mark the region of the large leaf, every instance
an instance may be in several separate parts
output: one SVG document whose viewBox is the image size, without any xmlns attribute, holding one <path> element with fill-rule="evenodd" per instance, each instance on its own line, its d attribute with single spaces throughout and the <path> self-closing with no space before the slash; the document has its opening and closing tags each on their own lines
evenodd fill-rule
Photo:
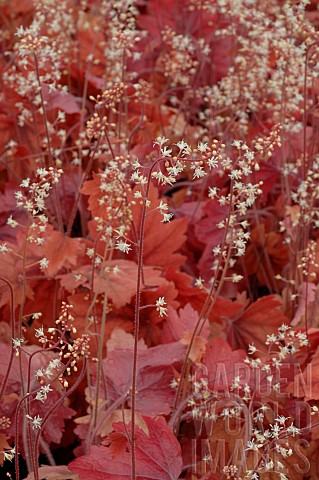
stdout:
<svg viewBox="0 0 319 480">
<path fill-rule="evenodd" d="M 244 362 L 246 355 L 244 351 L 238 350 L 233 351 L 227 342 L 221 338 L 217 338 L 212 341 L 205 354 L 203 362 L 206 366 L 207 370 L 209 384 L 215 392 L 221 389 L 226 390 L 232 385 L 235 376 L 237 376 L 244 371 L 248 369 L 247 365 Z"/>
<path fill-rule="evenodd" d="M 139 428 L 136 428 L 136 462 L 137 480 L 177 480 L 181 472 L 182 465 L 181 450 L 179 443 L 167 425 L 163 418 L 155 419 L 147 417 L 143 417 L 148 428 L 148 434 Z M 131 461 L 130 446 L 126 432 L 130 427 L 121 422 L 114 424 L 115 434 L 110 436 L 110 446 L 91 447 L 89 455 L 80 457 L 75 460 L 69 465 L 69 469 L 79 475 L 80 480 L 123 480 L 131 478 Z M 124 447 L 129 450 L 125 452 Z"/>
<path fill-rule="evenodd" d="M 282 301 L 275 295 L 269 295 L 258 300 L 249 306 L 243 313 L 239 313 L 233 318 L 226 319 L 227 339 L 233 349 L 239 348 L 246 349 L 249 344 L 254 343 L 257 349 L 263 352 L 265 351 L 265 343 L 267 336 L 273 333 L 277 333 L 279 327 L 283 324 L 289 324 L 289 320 L 282 311 Z"/>
<path fill-rule="evenodd" d="M 174 376 L 172 365 L 177 362 L 181 361 L 185 353 L 185 346 L 178 342 L 151 347 L 146 349 L 145 345 L 139 347 L 137 364 L 138 368 L 137 375 L 137 388 L 138 394 L 136 399 L 137 405 L 137 410 L 144 414 L 152 416 L 170 413 L 174 397 L 174 392 L 169 384 L 173 380 Z M 131 387 L 132 381 L 132 370 L 133 348 L 128 346 L 127 341 L 127 337 L 132 335 L 123 332 L 123 340 L 126 344 L 126 348 L 115 348 L 112 345 L 112 350 L 108 352 L 107 358 L 103 361 L 105 374 L 107 383 L 107 392 L 108 398 L 114 401 L 120 397 L 125 396 Z"/>
</svg>

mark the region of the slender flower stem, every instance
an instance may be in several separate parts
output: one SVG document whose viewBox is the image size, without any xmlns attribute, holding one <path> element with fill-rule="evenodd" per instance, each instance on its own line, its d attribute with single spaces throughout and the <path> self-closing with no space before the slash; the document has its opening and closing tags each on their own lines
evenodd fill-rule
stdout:
<svg viewBox="0 0 319 480">
<path fill-rule="evenodd" d="M 14 304 L 14 293 L 13 288 L 10 282 L 4 278 L 0 276 L 0 281 L 4 282 L 8 287 L 10 291 L 10 315 L 11 331 L 12 339 L 15 339 L 15 327 Z M 0 403 L 5 390 L 8 380 L 14 356 L 14 348 L 12 343 L 11 345 L 11 349 L 9 361 L 8 366 L 3 383 L 0 390 Z"/>
<path fill-rule="evenodd" d="M 151 182 L 151 175 L 153 170 L 162 159 L 162 156 L 153 163 L 153 164 L 148 173 L 148 177 L 142 210 L 139 232 L 138 249 L 137 272 L 136 297 L 135 304 L 134 329 L 134 341 L 133 362 L 132 375 L 131 398 L 131 408 L 132 412 L 131 427 L 131 463 L 132 469 L 131 476 L 131 480 L 136 480 L 136 440 L 135 436 L 136 406 L 137 370 L 138 354 L 139 327 L 140 323 L 141 293 L 141 288 L 143 276 L 143 260 L 144 238 L 144 234 L 146 217 L 147 203 Z"/>
</svg>

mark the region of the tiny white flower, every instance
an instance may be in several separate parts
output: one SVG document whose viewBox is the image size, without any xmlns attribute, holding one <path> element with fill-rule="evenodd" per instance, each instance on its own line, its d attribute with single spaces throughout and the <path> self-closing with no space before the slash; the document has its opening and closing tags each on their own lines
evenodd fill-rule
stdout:
<svg viewBox="0 0 319 480">
<path fill-rule="evenodd" d="M 196 287 L 200 289 L 203 288 L 204 280 L 200 277 L 196 279 L 194 285 Z"/>
<path fill-rule="evenodd" d="M 119 240 L 116 244 L 115 247 L 116 249 L 121 251 L 127 254 L 128 254 L 131 249 L 130 243 L 129 245 L 126 241 Z"/>
<path fill-rule="evenodd" d="M 216 155 L 215 157 L 211 157 L 211 158 L 207 160 L 208 165 L 210 168 L 214 168 L 218 167 L 218 158 Z"/>
<path fill-rule="evenodd" d="M 32 429 L 40 429 L 41 427 L 42 421 L 43 419 L 38 415 L 34 417 L 32 417 L 28 415 L 26 415 L 26 419 L 27 417 L 32 423 Z"/>
<path fill-rule="evenodd" d="M 157 308 L 157 312 L 158 310 L 159 312 L 160 317 L 165 316 L 167 316 L 167 308 L 163 306 L 167 304 L 166 303 L 164 297 L 159 297 L 155 304 Z"/>
<path fill-rule="evenodd" d="M 43 404 L 46 399 L 46 396 L 42 393 L 44 392 L 38 391 L 36 395 L 35 400 L 41 401 Z"/>
<path fill-rule="evenodd" d="M 178 387 L 178 383 L 176 379 L 174 378 L 169 385 L 170 387 L 174 389 Z"/>
<path fill-rule="evenodd" d="M 294 437 L 295 435 L 299 435 L 301 433 L 299 428 L 298 428 L 291 423 L 292 424 L 288 427 L 287 432 L 288 432 Z"/>
<path fill-rule="evenodd" d="M 254 345 L 253 343 L 249 345 L 248 348 L 248 353 L 251 355 L 255 353 L 257 349 Z"/>
<path fill-rule="evenodd" d="M 44 168 L 38 168 L 37 171 L 37 175 L 41 177 L 41 178 L 45 178 L 48 174 L 49 172 Z"/>
<path fill-rule="evenodd" d="M 12 228 L 16 228 L 18 226 L 18 222 L 14 220 L 13 221 L 12 214 L 7 220 L 6 224 L 12 227 Z"/>
<path fill-rule="evenodd" d="M 47 269 L 49 264 L 49 260 L 45 257 L 41 259 L 39 263 L 40 267 L 40 271 L 41 270 Z"/>
<path fill-rule="evenodd" d="M 4 244 L 0 244 L 0 253 L 7 253 L 9 250 L 6 245 L 6 243 L 2 243 Z"/>
<path fill-rule="evenodd" d="M 21 183 L 20 186 L 24 188 L 28 188 L 30 184 L 30 178 L 26 178 L 28 179 L 24 179 Z"/>
<path fill-rule="evenodd" d="M 44 336 L 44 333 L 43 326 L 37 329 L 35 329 L 35 334 L 36 338 L 39 338 Z"/>
<path fill-rule="evenodd" d="M 11 462 L 13 459 L 15 455 L 15 448 L 14 446 L 11 450 L 2 452 L 4 457 L 4 460 L 7 460 Z"/>
<path fill-rule="evenodd" d="M 176 143 L 176 146 L 181 150 L 183 150 L 188 147 L 188 145 L 184 140 L 183 138 L 181 141 L 180 139 L 180 141 Z"/>
<path fill-rule="evenodd" d="M 160 136 L 156 138 L 156 139 L 153 143 L 154 147 L 155 145 L 159 145 L 161 147 L 166 143 L 170 140 L 169 139 L 164 137 L 165 136 Z"/>
<path fill-rule="evenodd" d="M 43 377 L 44 377 L 44 374 L 42 368 L 40 369 L 35 371 L 35 375 L 37 379 L 38 380 Z"/>
<path fill-rule="evenodd" d="M 168 205 L 161 200 L 160 203 L 160 205 L 156 208 L 159 209 L 161 211 L 163 210 L 167 211 L 168 209 Z"/>
<path fill-rule="evenodd" d="M 170 222 L 170 221 L 173 217 L 174 215 L 171 213 L 164 213 L 163 215 L 163 219 L 162 221 L 163 223 Z"/>
<path fill-rule="evenodd" d="M 21 346 L 24 342 L 24 339 L 22 338 L 14 338 L 16 339 L 12 339 L 13 345 L 13 347 L 16 351 L 18 355 L 19 349 L 20 351 Z"/>
<path fill-rule="evenodd" d="M 204 167 L 198 166 L 197 166 L 194 171 L 193 178 L 193 179 L 200 178 L 204 177 L 206 174 L 206 173 L 203 168 Z"/>
<path fill-rule="evenodd" d="M 197 146 L 197 149 L 202 153 L 204 153 L 207 149 L 208 145 L 207 143 L 199 142 Z"/>
<path fill-rule="evenodd" d="M 161 148 L 161 153 L 163 157 L 170 157 L 172 152 L 172 149 L 169 149 L 166 145 L 162 150 Z"/>
<path fill-rule="evenodd" d="M 236 273 L 232 274 L 232 281 L 233 283 L 237 283 L 241 281 L 243 278 L 243 276 L 238 274 L 234 274 Z"/>
</svg>

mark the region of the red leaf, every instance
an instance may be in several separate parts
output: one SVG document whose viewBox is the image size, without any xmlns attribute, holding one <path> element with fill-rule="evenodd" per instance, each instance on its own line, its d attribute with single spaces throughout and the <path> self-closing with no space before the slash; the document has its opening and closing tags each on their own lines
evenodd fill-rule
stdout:
<svg viewBox="0 0 319 480">
<path fill-rule="evenodd" d="M 216 246 L 221 243 L 223 239 L 225 234 L 224 229 L 217 228 L 218 223 L 226 219 L 228 212 L 228 207 L 220 206 L 216 199 L 208 201 L 203 209 L 204 215 L 205 213 L 205 218 L 199 220 L 195 227 L 195 233 L 198 239 L 205 244 L 209 245 L 210 249 Z"/>
<path fill-rule="evenodd" d="M 168 309 L 168 317 L 165 323 L 163 328 L 162 341 L 165 343 L 181 340 L 186 332 L 193 332 L 196 325 L 199 317 L 198 312 L 193 309 L 191 305 L 187 304 L 184 308 L 179 310 L 179 312 L 170 307 Z M 203 337 L 207 338 L 209 334 L 209 329 L 206 323 L 206 325 Z"/>
<path fill-rule="evenodd" d="M 234 318 L 230 323 L 228 320 L 227 333 L 227 339 L 232 348 L 239 348 L 246 349 L 249 344 L 254 343 L 255 347 L 263 352 L 265 349 L 265 342 L 267 335 L 276 332 L 281 325 L 290 323 L 288 319 L 282 311 L 282 301 L 275 295 L 271 295 L 261 298 L 249 306 L 247 310 L 237 318 Z"/>
<path fill-rule="evenodd" d="M 95 267 L 94 274 L 93 291 L 98 294 L 106 292 L 108 296 L 115 306 L 119 308 L 129 303 L 136 292 L 137 278 L 137 264 L 133 261 L 122 259 L 117 259 L 101 265 L 101 270 Z M 71 292 L 80 285 L 91 290 L 92 280 L 92 265 L 84 265 L 68 274 L 61 275 L 61 285 Z M 143 269 L 144 278 L 146 285 L 156 287 L 167 284 L 167 281 L 161 275 L 161 271 L 157 269 L 145 266 Z"/>
<path fill-rule="evenodd" d="M 179 253 L 175 253 L 183 244 L 186 239 L 186 234 L 188 219 L 186 218 L 174 219 L 167 223 L 162 223 L 162 216 L 158 210 L 154 210 L 146 218 L 145 224 L 144 241 L 143 261 L 144 265 L 151 265 L 157 267 L 162 267 L 166 268 L 174 265 L 179 266 L 184 263 L 185 257 Z M 159 194 L 157 189 L 152 185 L 149 194 L 149 199 L 151 202 L 150 209 L 156 209 L 160 203 L 158 198 Z M 132 207 L 135 226 L 136 231 L 139 231 L 139 227 L 142 209 L 141 205 L 138 204 Z"/>
<path fill-rule="evenodd" d="M 275 275 L 281 273 L 289 261 L 288 250 L 288 246 L 283 241 L 283 235 L 274 231 L 268 231 L 269 227 L 263 223 L 251 230 L 250 243 L 247 248 L 245 256 L 243 259 L 245 266 L 245 270 L 248 275 L 256 275 L 260 285 L 267 285 L 267 281 Z"/>
<path fill-rule="evenodd" d="M 138 353 L 137 394 L 137 410 L 144 414 L 152 416 L 170 413 L 175 394 L 169 384 L 173 380 L 174 376 L 172 365 L 177 362 L 181 361 L 185 352 L 185 346 L 178 342 L 148 348 L 144 345 L 140 345 Z M 112 350 L 108 352 L 107 358 L 103 361 L 105 374 L 107 382 L 107 398 L 115 401 L 121 396 L 125 397 L 131 386 L 132 380 L 132 370 L 133 346 L 129 346 L 127 339 L 129 334 L 123 332 L 123 340 L 127 348 L 114 348 L 114 343 L 113 338 L 116 334 L 116 341 L 119 342 L 119 333 L 112 333 L 111 340 Z"/>
<path fill-rule="evenodd" d="M 4 460 L 4 452 L 10 450 L 11 450 L 11 448 L 7 441 L 7 437 L 2 433 L 0 433 L 0 466 L 3 464 Z"/>
<path fill-rule="evenodd" d="M 192 308 L 191 304 L 187 304 L 184 309 L 180 309 L 178 314 L 172 307 L 168 306 L 168 317 L 163 328 L 162 341 L 166 343 L 174 341 L 181 341 L 182 344 L 189 345 L 192 337 L 193 332 L 197 324 L 199 317 L 198 312 Z M 189 356 L 192 361 L 196 363 L 196 362 L 200 361 L 202 354 L 205 350 L 208 337 L 210 332 L 208 322 L 206 322 L 202 331 L 201 334 L 196 336 L 193 343 Z"/>
<path fill-rule="evenodd" d="M 68 467 L 60 465 L 53 466 L 43 466 L 38 469 L 38 474 L 39 480 L 77 480 L 80 478 L 76 474 L 72 474 L 68 468 Z M 34 480 L 34 473 L 32 472 L 23 480 Z"/>
<path fill-rule="evenodd" d="M 139 428 L 136 428 L 136 462 L 137 480 L 178 480 L 182 466 L 181 449 L 177 440 L 163 418 L 155 419 L 147 417 L 143 417 L 148 427 L 148 434 Z M 78 474 L 81 480 L 123 480 L 131 478 L 131 453 L 121 451 L 121 455 L 112 455 L 110 447 L 91 447 L 89 455 L 80 457 L 75 460 L 69 465 L 69 469 Z M 117 434 L 121 436 L 121 443 L 123 434 L 126 432 L 125 426 L 122 422 L 113 424 Z M 130 449 L 129 443 L 127 439 L 127 448 Z"/>
<path fill-rule="evenodd" d="M 58 231 L 49 231 L 44 243 L 45 251 L 45 257 L 49 260 L 49 265 L 45 272 L 50 276 L 55 275 L 63 266 L 68 267 L 75 267 L 77 260 L 77 256 L 84 252 L 84 244 L 82 244 L 81 240 L 77 238 L 70 238 Z"/>
<path fill-rule="evenodd" d="M 50 91 L 49 86 L 44 84 L 42 87 L 42 91 L 44 99 L 47 103 L 47 109 L 57 108 L 69 114 L 78 113 L 80 112 L 80 108 L 79 103 L 76 98 L 72 95 L 68 93 L 59 91 Z"/>
<path fill-rule="evenodd" d="M 23 272 L 24 267 L 22 254 L 23 256 L 24 239 L 25 233 L 22 231 L 18 233 L 16 240 L 18 245 L 6 243 L 8 249 L 12 250 L 13 253 L 9 252 L 1 257 L 0 268 L 0 276 L 10 282 L 14 292 L 15 307 L 23 302 L 25 298 L 30 299 L 34 299 L 34 292 L 30 285 L 30 281 L 26 283 L 26 291 L 24 291 Z M 7 285 L 4 285 L 2 281 L 0 287 L 0 307 L 6 305 L 10 305 L 10 291 Z M 32 255 L 29 250 L 27 253 L 27 264 L 33 264 L 41 259 L 41 256 Z"/>
<path fill-rule="evenodd" d="M 296 397 L 304 397 L 304 401 L 306 402 L 310 400 L 319 400 L 319 347 L 318 347 L 311 360 L 307 365 L 304 371 L 296 375 L 292 383 L 288 387 L 286 391 L 292 393 Z"/>
<path fill-rule="evenodd" d="M 21 377 L 26 379 L 28 375 L 29 362 L 30 354 L 40 349 L 34 345 L 30 346 L 24 346 L 19 358 L 15 356 L 11 363 L 11 367 L 6 390 L 12 396 L 6 395 L 7 401 L 2 401 L 0 405 L 0 419 L 3 415 L 11 420 L 11 426 L 4 432 L 13 440 L 15 436 L 15 414 L 18 400 L 21 393 Z M 74 414 L 74 410 L 66 406 L 62 402 L 53 412 L 48 423 L 44 426 L 42 435 L 47 444 L 54 443 L 58 444 L 61 440 L 64 429 L 66 419 L 70 419 Z M 59 384 L 51 384 L 53 390 L 49 392 L 45 403 L 38 401 L 31 402 L 30 411 L 31 416 L 39 415 L 42 419 L 55 405 L 61 397 L 61 391 L 56 390 L 55 387 L 59 388 Z M 45 369 L 54 356 L 51 352 L 42 351 L 41 354 L 34 355 L 31 362 L 30 371 L 33 372 L 41 368 Z M 0 386 L 4 379 L 10 358 L 10 353 L 11 347 L 5 344 L 0 344 Z M 32 381 L 33 390 L 39 388 L 39 383 L 34 385 L 35 381 Z M 23 409 L 19 411 L 21 415 L 19 421 L 22 421 L 22 417 L 24 413 Z M 22 438 L 22 428 L 19 428 L 19 434 Z"/>
<path fill-rule="evenodd" d="M 232 385 L 234 377 L 238 375 L 239 367 L 247 368 L 243 361 L 246 357 L 245 351 L 239 350 L 233 351 L 227 342 L 221 338 L 218 338 L 212 341 L 204 356 L 203 362 L 206 366 L 208 370 L 208 380 L 211 387 L 217 392 L 219 388 L 224 389 Z"/>
</svg>

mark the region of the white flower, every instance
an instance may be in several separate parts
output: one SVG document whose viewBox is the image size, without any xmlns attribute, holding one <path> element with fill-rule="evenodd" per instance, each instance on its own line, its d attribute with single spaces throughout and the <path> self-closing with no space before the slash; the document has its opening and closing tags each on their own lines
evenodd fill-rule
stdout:
<svg viewBox="0 0 319 480">
<path fill-rule="evenodd" d="M 44 386 L 42 386 L 40 390 L 37 392 L 36 399 L 37 400 L 41 401 L 43 404 L 46 399 L 47 399 L 47 395 L 52 389 L 50 388 L 50 384 Z"/>
<path fill-rule="evenodd" d="M 4 456 L 4 460 L 12 461 L 15 455 L 15 448 L 14 446 L 11 450 L 2 452 Z"/>
<path fill-rule="evenodd" d="M 127 254 L 128 254 L 131 249 L 130 245 L 125 241 L 120 240 L 116 243 L 115 247 L 116 249 L 121 251 Z"/>
<path fill-rule="evenodd" d="M 162 213 L 162 210 L 166 210 L 164 211 L 168 210 L 168 205 L 161 200 L 160 203 L 161 204 L 157 207 Z"/>
<path fill-rule="evenodd" d="M 268 344 L 273 343 L 277 341 L 277 339 L 276 335 L 272 334 L 271 335 L 267 335 L 267 339 L 265 343 L 266 345 L 270 345 Z"/>
<path fill-rule="evenodd" d="M 294 437 L 295 435 L 299 435 L 301 433 L 299 428 L 298 428 L 292 424 L 288 427 L 287 432 L 288 432 Z"/>
<path fill-rule="evenodd" d="M 241 146 L 241 141 L 239 140 L 234 140 L 231 145 L 235 147 L 236 148 L 240 148 Z"/>
<path fill-rule="evenodd" d="M 40 267 L 40 270 L 43 270 L 48 268 L 49 262 L 46 257 L 45 257 L 41 259 L 39 263 Z"/>
<path fill-rule="evenodd" d="M 40 369 L 36 371 L 35 370 L 35 375 L 37 379 L 38 380 L 44 376 L 44 374 L 42 368 Z"/>
<path fill-rule="evenodd" d="M 247 151 L 244 155 L 244 157 L 246 157 L 248 161 L 252 161 L 254 158 L 254 152 L 252 151 Z"/>
<path fill-rule="evenodd" d="M 240 378 L 242 377 L 238 376 L 235 376 L 233 380 L 233 382 L 231 388 L 232 390 L 238 388 L 240 388 Z"/>
<path fill-rule="evenodd" d="M 172 152 L 172 149 L 169 149 L 166 145 L 162 150 L 161 148 L 161 153 L 163 157 L 170 157 Z"/>
<path fill-rule="evenodd" d="M 204 280 L 200 277 L 196 279 L 194 285 L 196 287 L 200 289 L 203 288 Z"/>
<path fill-rule="evenodd" d="M 208 196 L 211 200 L 212 199 L 216 196 L 218 191 L 217 187 L 209 187 L 209 191 Z"/>
<path fill-rule="evenodd" d="M 197 149 L 202 153 L 204 153 L 207 149 L 208 144 L 207 143 L 199 142 L 197 146 Z"/>
<path fill-rule="evenodd" d="M 163 213 L 163 218 L 162 222 L 167 223 L 165 222 L 170 222 L 170 221 L 173 217 L 174 215 L 171 213 Z"/>
<path fill-rule="evenodd" d="M 289 417 L 285 417 L 285 416 L 280 415 L 274 420 L 277 422 L 282 425 L 284 425 L 286 421 L 286 419 L 287 421 Z"/>
<path fill-rule="evenodd" d="M 141 166 L 137 158 L 136 157 L 132 164 L 133 169 L 135 170 L 141 167 Z"/>
<path fill-rule="evenodd" d="M 246 450 L 258 451 L 259 448 L 262 447 L 262 444 L 256 444 L 254 439 L 247 441 L 247 446 Z"/>
<path fill-rule="evenodd" d="M 207 160 L 207 162 L 210 168 L 214 168 L 218 167 L 218 158 L 216 155 L 215 157 L 211 157 L 211 158 Z"/>
<path fill-rule="evenodd" d="M 237 283 L 241 281 L 243 278 L 243 276 L 242 275 L 234 274 L 236 273 L 232 274 L 232 281 L 233 283 Z"/>
<path fill-rule="evenodd" d="M 180 150 L 184 150 L 185 148 L 189 148 L 188 144 L 183 140 L 185 139 L 180 140 L 180 141 L 176 143 L 176 145 Z"/>
<path fill-rule="evenodd" d="M 166 303 L 164 297 L 159 297 L 157 301 L 156 302 L 157 311 L 159 311 L 159 313 L 160 317 L 168 315 L 167 314 L 167 308 L 163 306 L 167 304 Z"/>
<path fill-rule="evenodd" d="M 249 345 L 248 349 L 248 353 L 251 355 L 255 353 L 257 349 L 254 345 L 253 343 Z"/>
<path fill-rule="evenodd" d="M 14 338 L 16 339 L 12 339 L 13 345 L 13 347 L 16 351 L 18 355 L 19 349 L 20 351 L 21 346 L 24 342 L 24 339 L 20 338 Z"/>
<path fill-rule="evenodd" d="M 92 259 L 93 258 L 95 253 L 94 248 L 87 248 L 86 255 L 90 258 Z"/>
<path fill-rule="evenodd" d="M 39 338 L 44 336 L 44 333 L 43 326 L 37 329 L 35 329 L 35 334 L 36 338 Z"/>
<path fill-rule="evenodd" d="M 161 148 L 167 141 L 168 143 L 169 139 L 164 137 L 165 136 L 160 136 L 158 137 L 157 137 L 155 141 L 153 143 L 154 147 L 155 145 L 159 145 Z"/>
<path fill-rule="evenodd" d="M 26 178 L 28 179 L 24 179 L 20 185 L 20 186 L 24 188 L 28 188 L 30 184 L 30 178 Z"/>
<path fill-rule="evenodd" d="M 176 379 L 174 378 L 169 385 L 170 387 L 174 389 L 178 387 L 178 383 Z"/>
<path fill-rule="evenodd" d="M 41 428 L 41 424 L 43 419 L 38 415 L 32 418 L 31 416 L 27 415 L 26 414 L 26 418 L 27 418 L 32 421 L 32 429 L 39 429 Z"/>
<path fill-rule="evenodd" d="M 44 393 L 40 392 L 42 391 L 38 391 L 36 395 L 35 399 L 42 402 L 43 404 L 46 399 L 46 396 L 42 394 Z"/>
<path fill-rule="evenodd" d="M 193 178 L 193 179 L 198 178 L 204 177 L 206 174 L 206 173 L 203 169 L 203 167 L 197 166 L 194 171 Z"/>
<path fill-rule="evenodd" d="M 18 226 L 18 222 L 14 220 L 13 221 L 12 214 L 7 220 L 6 224 L 12 227 L 12 228 L 16 228 Z"/>
<path fill-rule="evenodd" d="M 6 245 L 6 243 L 2 243 L 4 244 L 0 244 L 0 253 L 7 253 L 9 250 Z"/>
<path fill-rule="evenodd" d="M 203 458 L 202 460 L 206 463 L 210 462 L 212 459 L 211 455 L 210 454 L 206 454 Z"/>
<path fill-rule="evenodd" d="M 45 178 L 48 174 L 49 172 L 44 168 L 38 168 L 37 171 L 37 175 L 41 177 L 41 178 Z"/>
</svg>

